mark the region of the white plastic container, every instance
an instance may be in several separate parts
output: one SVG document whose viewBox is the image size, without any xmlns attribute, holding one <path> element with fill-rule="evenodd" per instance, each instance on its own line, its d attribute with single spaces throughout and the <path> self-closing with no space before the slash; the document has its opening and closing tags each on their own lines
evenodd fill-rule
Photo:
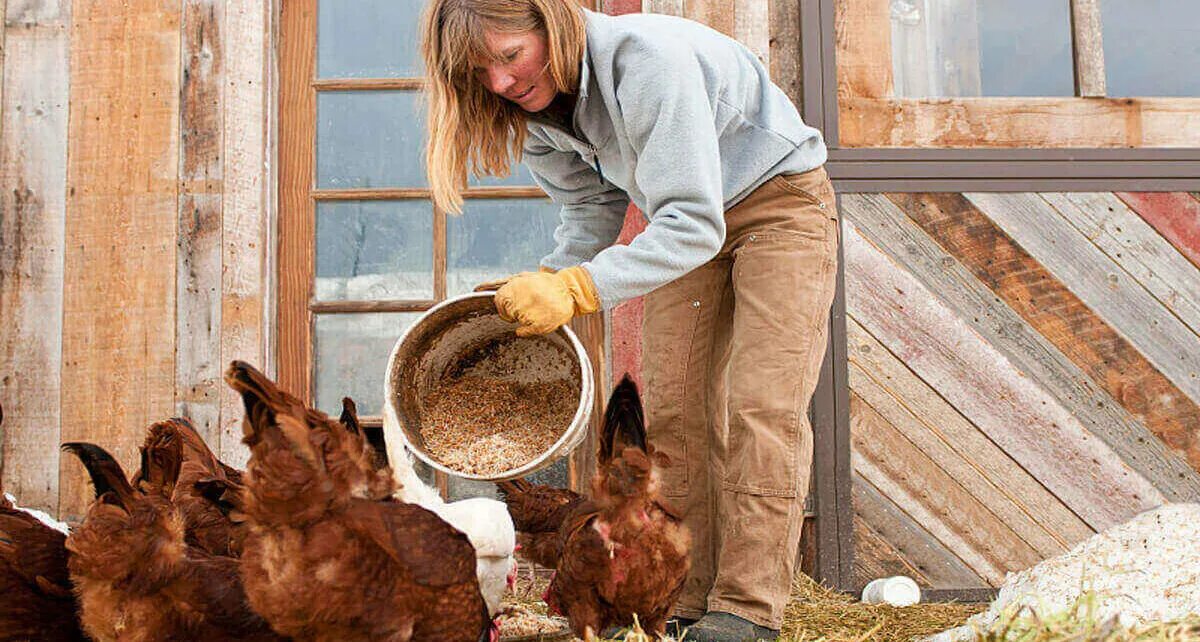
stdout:
<svg viewBox="0 0 1200 642">
<path fill-rule="evenodd" d="M 919 603 L 921 598 L 920 588 L 914 580 L 905 576 L 895 576 L 873 580 L 863 588 L 861 602 L 868 604 L 880 604 L 884 603 L 898 607 L 910 606 Z"/>
</svg>

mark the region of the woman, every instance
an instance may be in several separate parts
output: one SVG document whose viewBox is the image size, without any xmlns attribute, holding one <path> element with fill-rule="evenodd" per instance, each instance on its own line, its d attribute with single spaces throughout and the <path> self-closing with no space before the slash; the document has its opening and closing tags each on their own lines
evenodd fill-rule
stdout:
<svg viewBox="0 0 1200 642">
<path fill-rule="evenodd" d="M 572 319 L 645 294 L 644 375 L 647 418 L 653 444 L 671 458 L 662 478 L 664 492 L 683 508 L 694 542 L 692 571 L 675 613 L 693 640 L 776 639 L 796 561 L 813 441 L 806 415 L 826 343 L 826 323 L 834 292 L 838 235 L 833 190 L 823 168 L 827 153 L 819 132 L 807 126 L 755 56 L 742 45 L 700 24 L 680 18 L 643 14 L 614 17 L 582 10 L 568 0 L 432 0 L 424 25 L 430 136 L 426 159 L 434 202 L 446 211 L 458 211 L 469 168 L 479 174 L 506 175 L 511 158 L 522 158 L 541 187 L 562 207 L 555 248 L 535 272 L 524 272 L 497 283 L 496 308 L 526 335 L 550 332 Z M 630 200 L 646 215 L 649 226 L 628 245 L 614 245 Z"/>
</svg>

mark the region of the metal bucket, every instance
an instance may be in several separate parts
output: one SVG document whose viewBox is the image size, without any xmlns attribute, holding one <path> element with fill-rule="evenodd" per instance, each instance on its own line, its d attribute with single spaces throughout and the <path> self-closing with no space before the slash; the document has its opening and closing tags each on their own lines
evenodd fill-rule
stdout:
<svg viewBox="0 0 1200 642">
<path fill-rule="evenodd" d="M 513 334 L 516 324 L 502 320 L 496 312 L 491 292 L 466 294 L 443 302 L 429 310 L 398 339 L 390 355 L 385 380 L 385 412 L 393 413 L 400 427 L 404 445 L 419 459 L 435 469 L 461 478 L 488 481 L 498 481 L 522 477 L 545 468 L 577 447 L 585 438 L 594 400 L 593 371 L 587 353 L 574 333 L 565 326 L 551 334 L 538 337 L 518 338 Z M 512 381 L 532 382 L 579 377 L 579 394 L 573 419 L 553 446 L 533 460 L 515 468 L 493 475 L 477 475 L 454 470 L 436 461 L 426 449 L 421 433 L 424 400 L 432 388 L 464 359 L 498 340 L 539 342 L 551 363 L 532 363 L 508 377 Z"/>
</svg>

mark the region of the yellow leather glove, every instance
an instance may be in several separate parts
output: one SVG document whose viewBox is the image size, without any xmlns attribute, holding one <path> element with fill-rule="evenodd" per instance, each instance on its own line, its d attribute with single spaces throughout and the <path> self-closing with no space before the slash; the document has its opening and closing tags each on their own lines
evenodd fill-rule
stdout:
<svg viewBox="0 0 1200 642">
<path fill-rule="evenodd" d="M 499 279 L 482 282 L 474 287 L 473 292 L 495 291 L 499 289 L 516 275 L 515 274 Z M 556 270 L 543 266 L 538 267 L 539 272 L 553 273 Z"/>
<path fill-rule="evenodd" d="M 510 278 L 497 292 L 494 298 L 499 315 L 505 320 L 519 323 L 516 334 L 523 337 L 550 333 L 571 320 L 574 316 L 591 313 L 600 309 L 600 302 L 593 282 L 587 271 L 577 266 L 563 269 L 557 272 L 524 272 Z"/>
</svg>

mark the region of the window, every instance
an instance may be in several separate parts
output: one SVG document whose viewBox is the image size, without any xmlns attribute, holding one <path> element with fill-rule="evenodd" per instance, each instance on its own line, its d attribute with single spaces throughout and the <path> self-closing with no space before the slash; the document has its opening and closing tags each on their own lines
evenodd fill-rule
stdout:
<svg viewBox="0 0 1200 642">
<path fill-rule="evenodd" d="M 472 180 L 462 216 L 447 216 L 432 205 L 423 165 L 425 133 L 416 25 L 424 3 L 414 0 L 284 0 L 281 13 L 279 371 L 284 388 L 304 392 L 317 407 L 333 415 L 340 411 L 342 396 L 354 397 L 366 423 L 378 422 L 383 403 L 382 383 L 387 359 L 396 340 L 426 310 L 445 298 L 469 291 L 479 282 L 537 266 L 537 261 L 552 249 L 558 212 L 522 166 L 504 179 Z M 493 493 L 494 486 L 441 478 L 436 481 L 450 498 Z M 561 461 L 539 475 L 543 480 L 563 485 L 576 478 L 574 462 Z M 602 332 L 581 337 L 590 348 L 602 345 Z"/>
<path fill-rule="evenodd" d="M 1200 148 L 1200 78 L 1194 71 L 1200 59 L 1200 4 L 1187 0 L 829 0 L 836 17 L 834 55 L 837 79 L 837 148 Z"/>
</svg>

